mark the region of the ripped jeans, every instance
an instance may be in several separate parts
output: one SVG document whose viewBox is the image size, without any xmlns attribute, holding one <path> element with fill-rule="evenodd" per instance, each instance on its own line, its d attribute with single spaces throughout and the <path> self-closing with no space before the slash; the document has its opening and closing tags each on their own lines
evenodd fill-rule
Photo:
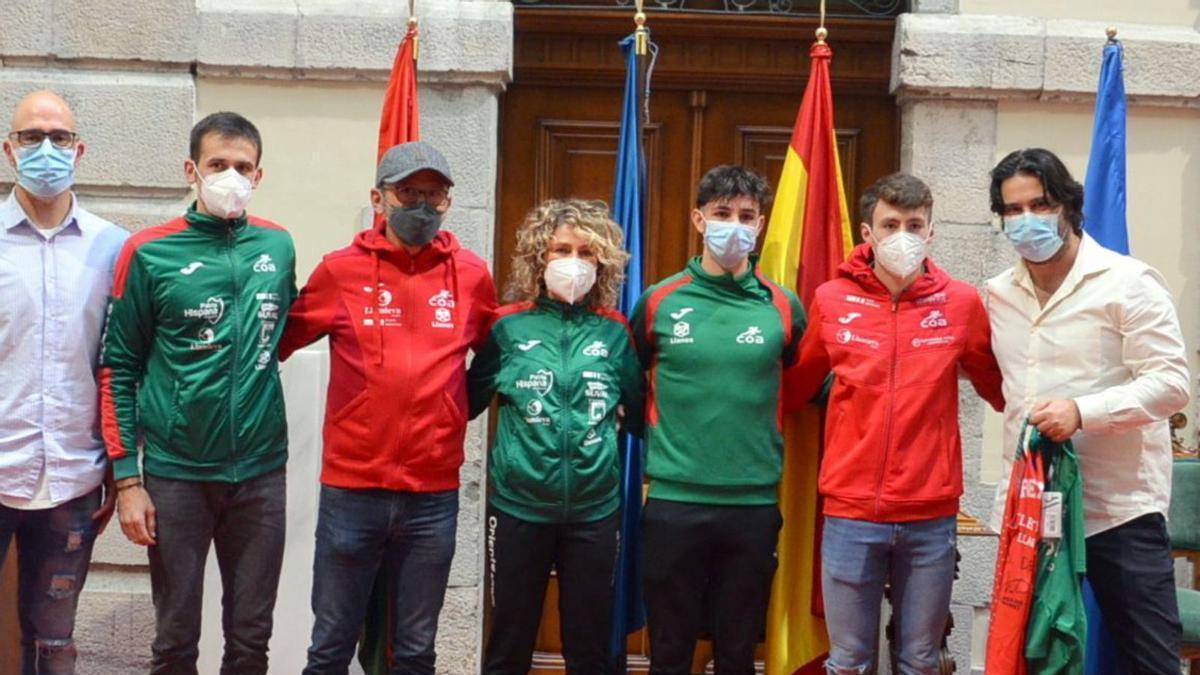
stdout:
<svg viewBox="0 0 1200 675">
<path fill-rule="evenodd" d="M 9 544 L 15 534 L 18 551 L 18 605 L 21 633 L 22 675 L 69 675 L 75 672 L 76 650 L 73 641 L 73 630 L 79 593 L 85 582 L 96 532 L 91 515 L 100 507 L 101 491 L 99 487 L 90 493 L 49 509 L 23 510 L 0 506 L 0 562 L 6 557 Z"/>
</svg>

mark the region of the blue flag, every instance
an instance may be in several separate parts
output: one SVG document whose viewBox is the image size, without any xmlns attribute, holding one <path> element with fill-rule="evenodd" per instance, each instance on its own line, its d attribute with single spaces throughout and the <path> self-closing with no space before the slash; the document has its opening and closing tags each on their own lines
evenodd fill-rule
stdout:
<svg viewBox="0 0 1200 675">
<path fill-rule="evenodd" d="M 636 34 L 631 34 L 619 42 L 625 56 L 627 71 L 616 165 L 612 212 L 613 220 L 621 226 L 630 257 L 618 307 L 628 317 L 643 292 L 643 235 L 646 212 L 646 163 L 642 144 L 643 114 L 643 81 L 641 63 L 636 51 Z M 613 668 L 623 672 L 626 636 L 645 625 L 640 572 L 640 515 L 642 503 L 642 445 L 639 439 L 625 433 L 622 437 L 622 518 L 619 556 L 614 577 L 614 598 L 610 638 L 610 654 L 621 662 Z"/>
<path fill-rule="evenodd" d="M 1129 254 L 1126 214 L 1126 106 L 1123 76 L 1121 45 L 1115 40 L 1110 40 L 1104 48 L 1095 109 L 1093 136 L 1085 182 L 1084 229 L 1100 244 L 1117 253 Z M 1113 641 L 1105 624 L 1090 584 L 1085 579 L 1083 593 L 1088 629 L 1085 656 L 1085 675 L 1122 675 L 1123 670 L 1119 667 Z"/>
<path fill-rule="evenodd" d="M 1126 218 L 1126 104 L 1123 80 L 1122 49 L 1117 40 L 1112 40 L 1105 46 L 1097 94 L 1092 141 L 1085 183 L 1084 228 L 1100 244 L 1118 253 L 1130 254 Z"/>
</svg>

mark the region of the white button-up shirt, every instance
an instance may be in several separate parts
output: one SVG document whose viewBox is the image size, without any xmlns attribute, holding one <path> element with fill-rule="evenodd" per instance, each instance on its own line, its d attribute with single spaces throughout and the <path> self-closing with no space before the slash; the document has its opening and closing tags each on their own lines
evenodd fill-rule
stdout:
<svg viewBox="0 0 1200 675">
<path fill-rule="evenodd" d="M 0 206 L 0 504 L 12 508 L 49 508 L 90 492 L 102 482 L 106 464 L 104 447 L 98 428 L 98 399 L 95 371 L 115 259 L 129 233 L 85 211 L 74 201 L 61 230 L 48 237 L 37 231 L 12 193 Z"/>
<path fill-rule="evenodd" d="M 1172 452 L 1167 417 L 1185 407 L 1189 397 L 1189 374 L 1183 338 L 1172 298 L 1161 274 L 1141 261 L 1107 250 L 1084 233 L 1074 265 L 1059 288 L 1042 307 L 1024 262 L 987 282 L 987 305 L 992 331 L 992 345 L 1004 377 L 1004 477 L 998 486 L 992 526 L 997 526 L 1002 515 L 1008 476 L 1024 421 L 1034 406 L 1045 400 L 1070 399 L 1078 405 L 1083 428 L 1071 438 L 1079 458 L 1084 487 L 1085 535 L 1091 536 L 1152 512 L 1166 514 L 1170 499 Z"/>
</svg>

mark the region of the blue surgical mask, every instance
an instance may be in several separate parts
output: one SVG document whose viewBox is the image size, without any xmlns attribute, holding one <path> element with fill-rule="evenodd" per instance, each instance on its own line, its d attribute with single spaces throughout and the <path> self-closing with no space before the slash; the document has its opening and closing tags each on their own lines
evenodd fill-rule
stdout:
<svg viewBox="0 0 1200 675">
<path fill-rule="evenodd" d="M 70 188 L 74 182 L 74 162 L 76 153 L 74 148 L 62 148 L 55 146 L 47 136 L 39 146 L 17 148 L 18 183 L 31 194 L 44 199 L 55 197 Z"/>
<path fill-rule="evenodd" d="M 705 225 L 704 240 L 707 247 L 721 267 L 727 270 L 733 269 L 753 251 L 756 242 L 757 232 L 755 228 L 734 222 L 706 220 Z"/>
<path fill-rule="evenodd" d="M 1050 259 L 1062 248 L 1064 241 L 1059 229 L 1059 214 L 1040 215 L 1027 212 L 1021 215 L 1004 218 L 1004 228 L 1005 234 L 1017 252 L 1022 258 L 1031 262 L 1040 263 Z"/>
</svg>

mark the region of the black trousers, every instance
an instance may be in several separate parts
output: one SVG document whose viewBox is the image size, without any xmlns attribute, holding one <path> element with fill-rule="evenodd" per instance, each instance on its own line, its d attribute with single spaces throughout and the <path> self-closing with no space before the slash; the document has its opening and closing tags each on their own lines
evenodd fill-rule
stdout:
<svg viewBox="0 0 1200 675">
<path fill-rule="evenodd" d="M 1177 675 L 1180 670 L 1179 652 L 1182 636 L 1182 629 L 1177 605 L 1174 572 L 1165 520 L 1161 514 L 1146 514 L 1122 525 L 1087 538 L 1087 573 L 1112 638 L 1124 672 L 1128 675 Z"/>
<path fill-rule="evenodd" d="M 151 675 L 196 675 L 200 633 L 204 572 L 209 548 L 214 545 L 222 583 L 222 624 L 225 642 L 220 674 L 225 675 L 251 675 L 268 673 L 268 646 L 273 629 L 273 614 L 283 557 L 286 525 L 286 470 L 280 469 L 237 483 L 173 480 L 147 474 L 143 480 L 157 511 L 157 544 L 148 548 L 152 596 L 156 617 L 156 634 L 152 646 Z"/>
<path fill-rule="evenodd" d="M 594 522 L 552 524 L 534 523 L 516 518 L 489 507 L 486 540 L 489 582 L 487 602 L 492 606 L 491 627 L 485 646 L 484 671 L 485 675 L 526 675 L 530 668 L 551 567 L 556 570 L 559 592 L 559 613 L 566 672 L 572 675 L 599 675 L 607 670 L 613 579 L 620 538 L 620 512 Z"/>
<path fill-rule="evenodd" d="M 696 640 L 704 629 L 712 633 L 716 675 L 746 675 L 754 673 L 754 649 L 763 634 L 772 581 L 777 564 L 776 545 L 782 519 L 776 506 L 717 506 L 649 499 L 644 509 L 642 565 L 651 649 L 651 674 L 656 675 L 685 675 L 690 672 Z"/>
</svg>

